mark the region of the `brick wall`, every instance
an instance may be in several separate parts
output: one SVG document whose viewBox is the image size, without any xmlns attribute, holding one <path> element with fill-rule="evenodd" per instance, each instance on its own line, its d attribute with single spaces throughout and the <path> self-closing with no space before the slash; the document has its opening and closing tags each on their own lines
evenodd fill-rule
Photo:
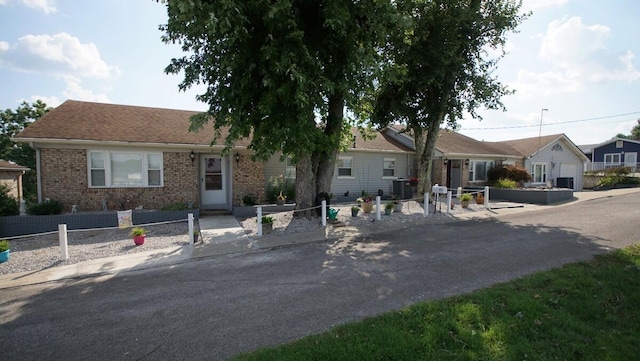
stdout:
<svg viewBox="0 0 640 361">
<path fill-rule="evenodd" d="M 193 202 L 195 207 L 199 203 L 198 180 L 198 167 L 189 160 L 188 153 L 168 152 L 163 152 L 163 167 L 164 187 L 120 188 L 88 188 L 87 157 L 86 149 L 41 149 L 41 186 L 43 199 L 48 198 L 63 202 L 68 212 L 75 203 L 80 211 L 95 211 L 102 210 L 103 200 L 106 200 L 108 209 L 112 210 L 123 209 L 131 209 L 141 205 L 146 209 L 159 209 L 169 204 L 178 202 L 182 203 Z"/>
<path fill-rule="evenodd" d="M 255 196 L 258 201 L 263 200 L 265 196 L 264 187 L 265 189 L 265 170 L 264 163 L 252 161 L 249 156 L 243 155 L 237 163 L 233 160 L 235 166 L 233 174 L 233 181 L 232 204 L 235 206 L 243 205 L 242 199 L 246 195 L 251 194 Z"/>
</svg>

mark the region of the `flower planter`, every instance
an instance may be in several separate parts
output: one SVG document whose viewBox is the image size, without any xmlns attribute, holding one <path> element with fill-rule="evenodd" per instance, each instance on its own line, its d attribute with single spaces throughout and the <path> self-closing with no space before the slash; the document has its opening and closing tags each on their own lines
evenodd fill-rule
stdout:
<svg viewBox="0 0 640 361">
<path fill-rule="evenodd" d="M 0 252 L 0 263 L 3 263 L 8 261 L 10 256 L 10 249 L 7 250 L 2 252 Z"/>
<path fill-rule="evenodd" d="M 393 211 L 393 209 L 385 209 L 385 215 L 391 215 Z"/>
<path fill-rule="evenodd" d="M 278 199 L 276 204 L 279 206 L 283 205 L 285 204 L 285 200 Z"/>
<path fill-rule="evenodd" d="M 403 204 L 401 203 L 395 203 L 394 206 L 394 212 L 402 212 Z"/>
<path fill-rule="evenodd" d="M 373 202 L 366 202 L 361 204 L 362 208 L 362 209 L 364 213 L 371 213 L 371 212 L 373 208 Z"/>
<path fill-rule="evenodd" d="M 357 217 L 359 212 L 359 210 L 353 210 L 351 211 L 352 217 Z"/>
<path fill-rule="evenodd" d="M 134 236 L 133 239 L 136 246 L 139 246 L 144 244 L 145 240 L 145 235 L 140 235 L 142 236 Z"/>
<path fill-rule="evenodd" d="M 468 208 L 469 204 L 469 201 L 460 201 L 461 207 L 464 208 Z"/>
<path fill-rule="evenodd" d="M 272 232 L 273 228 L 273 223 L 262 223 L 262 233 L 264 234 L 268 234 Z"/>
</svg>

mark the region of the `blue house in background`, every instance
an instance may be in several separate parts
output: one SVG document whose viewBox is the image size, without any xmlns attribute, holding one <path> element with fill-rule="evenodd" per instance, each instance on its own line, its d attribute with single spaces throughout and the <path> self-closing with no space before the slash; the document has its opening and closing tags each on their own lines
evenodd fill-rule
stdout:
<svg viewBox="0 0 640 361">
<path fill-rule="evenodd" d="M 640 141 L 621 138 L 612 138 L 612 139 L 600 144 L 593 146 L 590 157 L 591 161 L 587 170 L 600 170 L 617 167 L 630 167 L 632 172 L 637 172 L 640 167 L 638 160 L 638 155 L 640 152 Z"/>
</svg>

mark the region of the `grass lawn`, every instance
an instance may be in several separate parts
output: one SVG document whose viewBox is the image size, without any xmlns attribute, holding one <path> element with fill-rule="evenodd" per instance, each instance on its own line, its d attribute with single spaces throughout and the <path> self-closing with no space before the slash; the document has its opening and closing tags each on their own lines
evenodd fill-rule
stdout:
<svg viewBox="0 0 640 361">
<path fill-rule="evenodd" d="M 441 300 L 419 303 L 407 308 L 338 327 L 319 335 L 309 336 L 292 343 L 239 356 L 235 360 L 525 360 L 640 360 L 640 245 L 597 257 L 593 261 L 573 264 L 467 294 Z"/>
</svg>

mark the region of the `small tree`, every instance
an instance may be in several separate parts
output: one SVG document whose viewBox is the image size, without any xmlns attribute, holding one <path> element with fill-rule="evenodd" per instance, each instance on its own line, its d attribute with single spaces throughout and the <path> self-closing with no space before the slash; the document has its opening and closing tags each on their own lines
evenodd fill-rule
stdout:
<svg viewBox="0 0 640 361">
<path fill-rule="evenodd" d="M 0 183 L 0 216 L 13 216 L 19 214 L 19 206 L 17 201 L 14 197 L 9 194 L 10 190 L 8 186 Z"/>
</svg>

